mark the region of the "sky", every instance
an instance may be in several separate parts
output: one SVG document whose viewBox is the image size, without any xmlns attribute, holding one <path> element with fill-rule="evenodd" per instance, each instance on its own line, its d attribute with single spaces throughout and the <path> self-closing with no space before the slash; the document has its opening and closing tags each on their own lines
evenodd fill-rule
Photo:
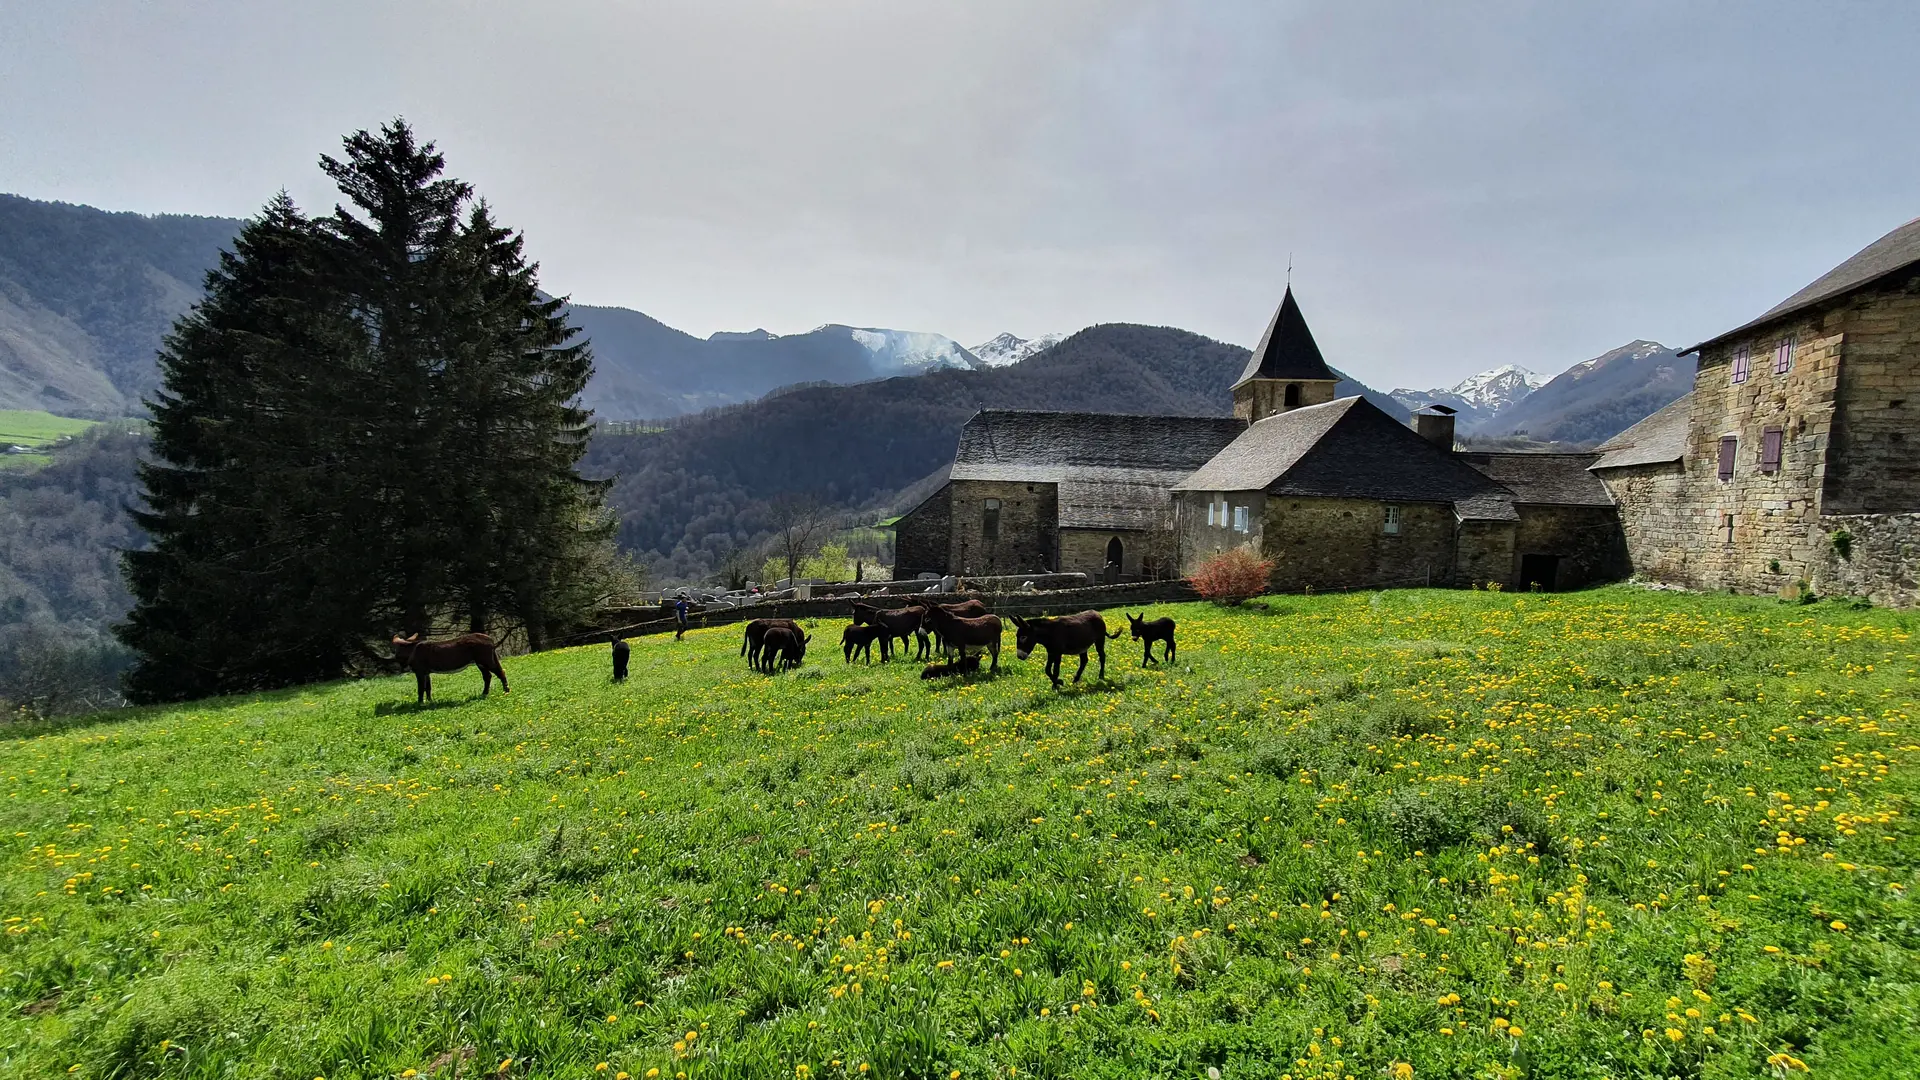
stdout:
<svg viewBox="0 0 1920 1080">
<path fill-rule="evenodd" d="M 121 210 L 249 216 L 281 188 L 317 212 L 338 199 L 315 165 L 346 133 L 404 116 L 526 239 L 548 289 L 584 303 L 630 306 L 694 334 L 761 327 L 788 334 L 829 322 L 944 333 L 970 346 L 1005 330 L 1026 336 L 1113 321 L 1177 326 L 1246 346 L 1258 341 L 1289 279 L 1329 362 L 1379 388 L 1439 386 L 1504 363 L 1551 374 L 1638 337 L 1685 346 L 1752 318 L 1920 210 L 1920 4 L 1725 2 L 1488 3 L 1075 0 L 718 0 L 532 3 L 203 0 L 0 0 L 0 191 Z"/>
</svg>

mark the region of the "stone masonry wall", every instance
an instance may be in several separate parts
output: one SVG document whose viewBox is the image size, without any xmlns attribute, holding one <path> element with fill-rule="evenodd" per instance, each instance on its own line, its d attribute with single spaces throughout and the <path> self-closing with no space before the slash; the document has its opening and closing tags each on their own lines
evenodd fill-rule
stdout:
<svg viewBox="0 0 1920 1080">
<path fill-rule="evenodd" d="M 1285 390 L 1290 385 L 1299 386 L 1299 398 L 1295 408 L 1325 403 L 1333 400 L 1337 382 L 1324 380 L 1289 381 L 1256 378 L 1234 389 L 1234 414 L 1237 418 L 1251 421 L 1289 410 L 1285 402 Z"/>
<path fill-rule="evenodd" d="M 1824 496 L 1819 509 L 1826 514 L 1894 513 L 1920 510 L 1920 364 L 1920 275 L 1853 295 L 1843 307 L 1825 314 L 1821 323 L 1830 331 L 1837 327 L 1845 336 L 1833 428 L 1827 455 Z"/>
<path fill-rule="evenodd" d="M 1480 587 L 1493 582 L 1510 588 L 1518 571 L 1515 547 L 1516 525 L 1510 521 L 1467 521 L 1458 523 L 1455 541 L 1455 555 L 1452 571 L 1452 585 Z"/>
<path fill-rule="evenodd" d="M 1142 574 L 1142 557 L 1149 543 L 1149 534 L 1143 530 L 1105 530 L 1070 528 L 1059 530 L 1058 546 L 1061 571 L 1087 573 L 1094 581 L 1101 581 L 1105 567 L 1108 542 L 1116 537 L 1121 540 L 1123 551 L 1121 574 L 1135 578 Z"/>
<path fill-rule="evenodd" d="M 1184 562 L 1182 572 L 1189 572 L 1201 562 L 1231 548 L 1251 544 L 1256 551 L 1261 549 L 1267 498 L 1262 491 L 1220 492 L 1198 492 L 1185 491 L 1176 493 L 1178 525 L 1181 533 L 1181 551 Z M 1208 502 L 1227 502 L 1228 511 L 1224 523 L 1217 518 L 1214 524 L 1208 524 L 1207 509 Z M 1238 532 L 1232 528 L 1232 507 L 1247 508 L 1248 532 Z"/>
<path fill-rule="evenodd" d="M 1552 589 L 1571 589 L 1627 577 L 1629 572 L 1617 511 L 1609 507 L 1524 505 L 1517 508 L 1521 519 L 1513 538 L 1513 565 L 1507 581 L 1521 583 L 1522 560 L 1528 553 L 1560 556 L 1554 581 L 1547 583 Z"/>
<path fill-rule="evenodd" d="M 949 572 L 970 575 L 1018 574 L 1053 569 L 1057 554 L 1058 488 L 1050 483 L 956 480 L 951 482 L 951 524 L 948 560 Z M 989 540 L 984 533 L 985 500 L 998 499 L 1000 503 L 997 539 Z"/>
<path fill-rule="evenodd" d="M 895 523 L 895 552 L 894 577 L 898 580 L 909 580 L 921 573 L 949 574 L 948 561 L 951 543 L 951 486 L 943 486 L 940 490 Z"/>
<path fill-rule="evenodd" d="M 1839 515 L 1824 517 L 1818 522 L 1824 557 L 1818 571 L 1807 580 L 1819 594 L 1861 596 L 1883 606 L 1910 607 L 1920 604 L 1920 582 L 1916 582 L 1916 560 L 1920 558 L 1920 513 L 1864 515 Z M 1843 557 L 1832 537 L 1843 530 L 1849 540 L 1847 556 Z"/>
<path fill-rule="evenodd" d="M 1278 591 L 1449 583 L 1452 576 L 1455 518 L 1449 503 L 1400 503 L 1399 534 L 1384 532 L 1385 504 L 1374 500 L 1269 496 L 1261 536 L 1262 556 L 1273 560 L 1272 585 Z"/>
</svg>

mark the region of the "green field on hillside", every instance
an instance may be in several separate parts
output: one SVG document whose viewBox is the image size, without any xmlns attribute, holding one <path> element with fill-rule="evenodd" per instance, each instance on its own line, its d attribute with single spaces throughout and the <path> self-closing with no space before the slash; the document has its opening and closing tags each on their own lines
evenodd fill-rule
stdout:
<svg viewBox="0 0 1920 1080">
<path fill-rule="evenodd" d="M 33 447 L 47 446 L 62 438 L 80 434 L 95 425 L 95 421 L 72 419 L 41 411 L 25 410 L 0 410 L 0 444 Z M 43 454 L 8 454 L 0 454 L 0 468 L 37 466 L 50 462 L 51 456 Z"/>
<path fill-rule="evenodd" d="M 1903 1076 L 1920 1060 L 1920 833 L 1914 823 L 1920 660 L 1907 613 L 1617 588 L 1563 596 L 1427 591 L 1263 600 L 1239 610 L 1181 606 L 1179 664 L 1144 668 L 1129 641 L 1110 647 L 1107 679 L 1058 692 L 1008 648 L 999 678 L 928 684 L 911 665 L 843 665 L 836 622 L 820 621 L 806 667 L 772 678 L 746 670 L 735 626 L 634 641 L 632 681 L 610 685 L 605 645 L 506 660 L 513 692 L 481 700 L 476 671 L 435 678 L 438 705 L 418 710 L 406 676 L 119 714 L 0 741 L 5 867 L 0 873 L 0 1075 L 204 1077 L 1061 1077 L 1390 1078 Z"/>
</svg>

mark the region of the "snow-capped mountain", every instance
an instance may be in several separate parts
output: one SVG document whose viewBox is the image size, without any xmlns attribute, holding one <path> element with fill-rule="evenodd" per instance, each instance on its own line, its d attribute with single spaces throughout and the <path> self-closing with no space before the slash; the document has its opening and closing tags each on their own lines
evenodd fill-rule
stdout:
<svg viewBox="0 0 1920 1080">
<path fill-rule="evenodd" d="M 994 338 L 969 350 L 984 367 L 1001 367 L 1018 363 L 1057 344 L 1069 335 L 1062 333 L 1045 334 L 1032 339 L 1023 339 L 1011 333 L 1002 333 Z"/>
<path fill-rule="evenodd" d="M 884 377 L 906 374 L 918 374 L 943 368 L 974 370 L 978 358 L 950 338 L 937 333 L 851 327 L 830 323 L 811 332 L 815 335 L 846 335 L 868 352 L 870 369 L 875 376 Z"/>
<path fill-rule="evenodd" d="M 1390 392 L 1392 397 L 1410 410 L 1417 410 L 1432 405 L 1443 405 L 1456 410 L 1461 430 L 1471 430 L 1491 421 L 1497 415 L 1519 403 L 1548 382 L 1545 378 L 1523 367 L 1509 364 L 1474 375 L 1450 387 L 1421 390 L 1398 388 Z"/>
</svg>

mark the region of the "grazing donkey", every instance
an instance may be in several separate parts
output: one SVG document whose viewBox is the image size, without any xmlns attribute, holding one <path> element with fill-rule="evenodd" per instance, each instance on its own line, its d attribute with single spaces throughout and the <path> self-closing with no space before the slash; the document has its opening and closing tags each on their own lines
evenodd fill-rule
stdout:
<svg viewBox="0 0 1920 1080">
<path fill-rule="evenodd" d="M 430 702 L 432 697 L 430 674 L 458 671 L 470 665 L 477 665 L 483 674 L 483 697 L 488 696 L 492 679 L 498 677 L 504 693 L 508 692 L 508 683 L 499 659 L 494 639 L 484 633 L 470 633 L 444 642 L 422 642 L 418 632 L 407 638 L 393 637 L 392 644 L 397 659 L 417 676 L 417 704 Z"/>
<path fill-rule="evenodd" d="M 984 604 L 976 598 L 953 604 L 936 604 L 931 600 L 917 599 L 909 602 L 922 610 L 922 626 L 918 634 L 919 650 L 916 660 L 926 660 L 930 654 L 930 645 L 927 634 L 933 625 L 931 611 L 935 606 L 954 615 L 966 618 L 984 617 L 988 612 Z M 949 653 L 950 645 L 943 640 L 940 644 L 943 654 Z"/>
<path fill-rule="evenodd" d="M 877 626 L 854 624 L 843 629 L 843 654 L 846 663 L 850 663 L 853 655 L 864 655 L 865 661 L 870 664 L 872 660 L 872 643 L 886 631 Z"/>
<path fill-rule="evenodd" d="M 1129 613 L 1127 617 L 1130 625 L 1132 640 L 1143 641 L 1143 665 L 1156 663 L 1152 653 L 1152 645 L 1156 640 L 1164 643 L 1164 661 L 1173 662 L 1177 651 L 1175 636 L 1176 622 L 1170 616 L 1149 621 L 1143 616 L 1136 616 Z"/>
<path fill-rule="evenodd" d="M 617 682 L 624 682 L 628 675 L 630 652 L 630 646 L 622 639 L 616 638 L 612 643 L 612 681 Z"/>
<path fill-rule="evenodd" d="M 924 681 L 943 677 L 975 673 L 979 672 L 979 656 L 975 655 L 964 655 L 955 661 L 931 663 L 923 669 L 921 677 Z"/>
<path fill-rule="evenodd" d="M 1056 689 L 1061 687 L 1060 671 L 1064 657 L 1078 654 L 1080 662 L 1072 681 L 1079 682 L 1088 664 L 1088 650 L 1097 651 L 1100 666 L 1099 678 L 1104 681 L 1105 641 L 1119 637 L 1119 630 L 1107 635 L 1104 621 L 1097 611 L 1087 610 L 1074 615 L 1025 619 L 1015 616 L 1017 657 L 1026 660 L 1036 646 L 1047 650 L 1046 673 Z"/>
<path fill-rule="evenodd" d="M 855 625 L 873 626 L 880 629 L 879 641 L 883 663 L 892 660 L 893 640 L 898 639 L 903 650 L 908 642 L 922 627 L 923 613 L 916 607 L 884 608 L 855 601 L 852 605 L 852 620 Z"/>
<path fill-rule="evenodd" d="M 759 658 L 759 670 L 772 675 L 776 670 L 798 668 L 802 664 L 810 636 L 796 627 L 774 626 L 765 631 Z"/>
<path fill-rule="evenodd" d="M 770 630 L 777 627 L 801 631 L 798 623 L 790 619 L 761 618 L 750 621 L 746 626 L 740 654 L 749 660 L 750 667 L 759 670 L 761 666 L 760 658 L 765 634 Z"/>
<path fill-rule="evenodd" d="M 943 607 L 936 605 L 924 609 L 943 645 L 957 648 L 964 657 L 968 647 L 984 649 L 992 656 L 989 673 L 996 673 L 1003 629 L 1000 618 L 990 614 L 977 617 L 960 617 Z"/>
</svg>

